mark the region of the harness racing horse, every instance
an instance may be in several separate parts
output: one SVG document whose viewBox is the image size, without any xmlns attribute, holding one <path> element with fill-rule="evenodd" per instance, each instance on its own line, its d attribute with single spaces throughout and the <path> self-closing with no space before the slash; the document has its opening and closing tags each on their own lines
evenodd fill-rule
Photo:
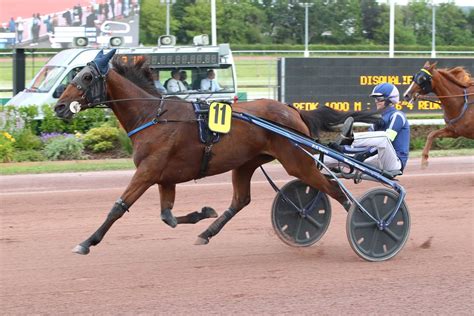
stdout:
<svg viewBox="0 0 474 316">
<path fill-rule="evenodd" d="M 429 96 L 420 96 L 433 92 L 440 101 L 444 112 L 444 119 L 446 123 L 446 127 L 429 133 L 427 140 L 422 153 L 422 167 L 428 166 L 429 151 L 435 138 L 445 137 L 456 138 L 461 136 L 474 139 L 474 109 L 472 106 L 474 103 L 474 82 L 469 73 L 465 71 L 463 67 L 457 67 L 449 69 L 436 69 L 436 63 L 431 64 L 427 61 L 422 69 L 414 75 L 413 80 L 411 84 L 404 94 L 405 99 L 411 103 L 413 100 L 422 99 L 433 101 Z"/>
<path fill-rule="evenodd" d="M 212 208 L 207 207 L 180 217 L 174 217 L 171 211 L 174 205 L 176 184 L 200 178 L 205 146 L 198 138 L 198 125 L 193 104 L 175 97 L 163 98 L 154 87 L 150 69 L 143 60 L 131 65 L 122 63 L 117 56 L 112 60 L 113 67 L 109 69 L 109 61 L 116 51 L 112 50 L 104 55 L 102 51 L 75 77 L 55 105 L 56 116 L 68 120 L 78 111 L 104 104 L 112 110 L 123 127 L 129 133 L 133 146 L 133 160 L 137 170 L 121 197 L 116 201 L 103 224 L 87 239 L 72 250 L 79 254 L 88 254 L 91 246 L 98 245 L 115 221 L 119 219 L 148 188 L 157 183 L 159 188 L 162 220 L 171 227 L 187 223 L 195 223 L 205 218 L 218 216 Z M 295 146 L 290 140 L 252 124 L 232 118 L 232 128 L 228 134 L 221 134 L 220 141 L 212 145 L 212 155 L 204 176 L 214 175 L 232 170 L 233 197 L 228 209 L 220 216 L 198 237 L 196 244 L 207 244 L 238 211 L 251 202 L 250 189 L 251 178 L 256 168 L 275 159 L 279 160 L 289 174 L 326 193 L 348 208 L 350 203 L 337 184 L 321 174 L 313 159 Z M 260 100 L 233 104 L 233 110 L 252 114 L 273 122 L 302 135 L 317 137 L 319 130 L 330 130 L 351 115 L 358 121 L 372 123 L 379 119 L 378 115 L 366 112 L 341 113 L 325 107 L 314 111 L 299 111 L 293 107 L 273 100 Z"/>
</svg>

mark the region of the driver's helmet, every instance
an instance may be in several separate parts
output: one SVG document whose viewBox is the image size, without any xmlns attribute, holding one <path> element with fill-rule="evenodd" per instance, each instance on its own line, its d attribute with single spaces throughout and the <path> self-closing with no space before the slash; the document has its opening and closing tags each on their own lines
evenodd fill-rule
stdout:
<svg viewBox="0 0 474 316">
<path fill-rule="evenodd" d="M 375 86 L 370 96 L 375 98 L 378 101 L 386 101 L 386 103 L 388 103 L 395 104 L 399 102 L 399 92 L 397 88 L 392 84 L 388 83 L 383 83 L 376 86 Z"/>
</svg>

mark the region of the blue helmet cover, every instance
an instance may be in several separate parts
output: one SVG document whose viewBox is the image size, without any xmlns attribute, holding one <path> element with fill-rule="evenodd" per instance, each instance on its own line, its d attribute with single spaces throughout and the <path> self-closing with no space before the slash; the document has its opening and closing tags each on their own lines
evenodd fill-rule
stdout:
<svg viewBox="0 0 474 316">
<path fill-rule="evenodd" d="M 116 52 L 116 49 L 113 49 L 106 54 L 104 54 L 102 49 L 99 53 L 98 53 L 92 62 L 96 65 L 97 70 L 99 71 L 101 75 L 106 75 L 109 69 L 109 62 L 110 60 Z"/>
<path fill-rule="evenodd" d="M 399 102 L 399 92 L 397 88 L 392 84 L 388 83 L 383 83 L 376 86 L 375 86 L 371 94 L 369 95 L 372 97 L 384 97 L 384 99 L 388 100 L 392 103 L 395 104 Z"/>
</svg>

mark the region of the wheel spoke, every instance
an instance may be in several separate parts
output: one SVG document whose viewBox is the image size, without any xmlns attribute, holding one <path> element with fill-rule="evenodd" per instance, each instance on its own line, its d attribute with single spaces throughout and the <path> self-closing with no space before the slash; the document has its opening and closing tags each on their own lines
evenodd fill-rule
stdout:
<svg viewBox="0 0 474 316">
<path fill-rule="evenodd" d="M 283 201 L 285 205 L 289 206 L 290 210 L 289 208 L 288 212 L 293 212 L 295 211 L 299 213 L 301 212 L 301 206 L 296 205 L 293 200 L 291 200 L 287 195 L 285 199 L 282 195 L 282 201 Z"/>
<path fill-rule="evenodd" d="M 376 223 L 372 221 L 370 222 L 353 222 L 353 227 L 356 228 L 368 228 L 374 226 L 376 226 Z"/>
<path fill-rule="evenodd" d="M 386 214 L 384 215 L 382 220 L 385 221 L 387 221 L 390 217 L 392 214 L 394 210 L 394 208 Z M 401 205 L 397 212 L 401 212 L 402 205 Z M 396 214 L 395 216 L 397 216 Z"/>
<path fill-rule="evenodd" d="M 402 236 L 399 236 L 393 232 L 390 228 L 386 227 L 383 231 L 389 236 L 397 242 L 400 242 L 398 241 L 402 240 Z"/>
<path fill-rule="evenodd" d="M 319 191 L 318 190 L 316 196 L 307 203 L 304 208 L 308 211 L 310 211 L 314 209 L 318 204 L 321 199 L 322 193 Z"/>
<path fill-rule="evenodd" d="M 302 226 L 302 222 L 303 220 L 304 219 L 300 218 L 298 220 L 298 226 L 295 233 L 294 238 L 295 236 L 295 240 L 298 240 L 298 236 L 300 232 Z"/>
<path fill-rule="evenodd" d="M 374 196 L 370 198 L 370 201 L 372 205 L 374 212 L 374 214 L 371 214 L 378 220 L 382 219 L 381 218 L 377 205 L 376 200 L 376 196 Z"/>
<path fill-rule="evenodd" d="M 322 228 L 324 224 L 319 223 L 316 219 L 310 216 L 307 216 L 306 218 L 308 221 L 319 229 L 321 229 L 321 226 Z"/>
<path fill-rule="evenodd" d="M 298 214 L 299 212 L 299 210 L 295 209 L 295 207 L 291 205 L 289 206 L 291 207 L 283 210 L 282 209 L 278 210 L 278 214 L 283 215 L 294 214 Z"/>
<path fill-rule="evenodd" d="M 370 252 L 368 252 L 372 255 L 374 255 L 374 249 L 377 243 L 378 239 L 378 231 L 376 230 L 374 230 L 371 242 L 369 249 Z"/>
<path fill-rule="evenodd" d="M 294 190 L 296 198 L 298 203 L 295 202 L 297 201 L 293 201 L 293 203 L 297 206 L 299 207 L 297 208 L 302 208 L 303 206 L 303 204 L 299 193 L 300 193 L 298 189 L 295 186 L 295 190 Z"/>
</svg>

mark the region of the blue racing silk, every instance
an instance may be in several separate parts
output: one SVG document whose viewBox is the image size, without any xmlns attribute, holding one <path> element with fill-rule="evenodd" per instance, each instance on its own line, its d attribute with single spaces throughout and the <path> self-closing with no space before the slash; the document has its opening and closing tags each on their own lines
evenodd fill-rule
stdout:
<svg viewBox="0 0 474 316">
<path fill-rule="evenodd" d="M 368 129 L 374 131 L 386 131 L 390 139 L 398 157 L 402 164 L 402 170 L 406 165 L 409 156 L 410 134 L 410 128 L 409 123 L 404 113 L 395 109 L 394 106 L 388 106 L 382 114 L 382 120 L 384 121 L 374 125 Z"/>
</svg>

